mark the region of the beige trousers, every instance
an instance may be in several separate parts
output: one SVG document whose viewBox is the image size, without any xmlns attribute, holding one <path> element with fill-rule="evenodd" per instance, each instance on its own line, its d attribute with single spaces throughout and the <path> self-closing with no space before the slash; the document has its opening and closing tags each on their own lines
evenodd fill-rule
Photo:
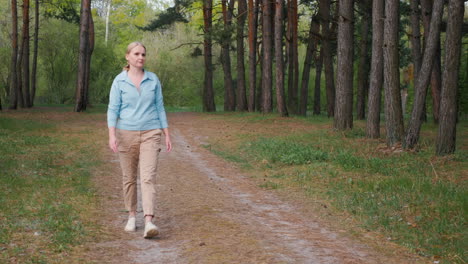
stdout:
<svg viewBox="0 0 468 264">
<path fill-rule="evenodd" d="M 138 166 L 140 170 L 140 178 L 142 201 L 142 206 L 144 215 L 154 215 L 154 205 L 155 187 L 154 183 L 157 171 L 159 153 L 162 130 L 157 129 L 142 131 L 133 131 L 117 129 L 117 135 L 119 155 L 120 162 L 123 175 L 123 191 L 126 210 L 136 212 L 137 208 L 137 178 Z"/>
</svg>

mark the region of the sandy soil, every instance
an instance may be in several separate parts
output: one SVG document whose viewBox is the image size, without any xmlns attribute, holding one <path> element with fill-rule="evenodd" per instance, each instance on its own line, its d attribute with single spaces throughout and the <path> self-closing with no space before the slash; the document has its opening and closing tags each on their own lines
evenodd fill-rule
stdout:
<svg viewBox="0 0 468 264">
<path fill-rule="evenodd" d="M 104 122 L 96 122 L 95 126 L 102 126 L 99 130 L 103 137 L 102 154 L 105 163 L 101 169 L 95 172 L 94 178 L 102 205 L 101 223 L 105 226 L 104 241 L 87 244 L 86 249 L 80 253 L 86 255 L 85 259 L 97 263 L 359 263 L 424 263 L 421 259 L 392 244 L 377 236 L 350 236 L 346 226 L 340 226 L 338 218 L 334 224 L 325 221 L 298 198 L 289 198 L 275 191 L 259 188 L 257 180 L 246 175 L 234 165 L 223 160 L 201 146 L 208 137 L 224 137 L 220 133 L 220 124 L 215 120 L 201 120 L 201 116 L 197 114 L 177 113 L 169 115 L 174 150 L 170 153 L 161 152 L 157 182 L 157 213 L 155 221 L 161 233 L 156 239 L 143 239 L 143 217 L 140 209 L 137 221 L 137 232 L 127 233 L 122 230 L 128 217 L 124 210 L 121 194 L 121 179 L 118 157 L 107 149 L 107 133 Z M 384 246 L 375 247 L 376 243 Z"/>
</svg>

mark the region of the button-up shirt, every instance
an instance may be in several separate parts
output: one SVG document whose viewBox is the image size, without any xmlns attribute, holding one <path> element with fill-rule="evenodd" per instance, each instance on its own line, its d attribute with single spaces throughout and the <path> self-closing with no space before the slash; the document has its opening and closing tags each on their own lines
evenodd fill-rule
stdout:
<svg viewBox="0 0 468 264">
<path fill-rule="evenodd" d="M 168 126 L 160 82 L 157 76 L 153 72 L 144 71 L 144 76 L 141 82 L 139 91 L 130 79 L 127 71 L 124 71 L 115 77 L 111 88 L 107 116 L 108 127 L 114 127 L 125 130 L 146 130 L 167 128 Z"/>
</svg>

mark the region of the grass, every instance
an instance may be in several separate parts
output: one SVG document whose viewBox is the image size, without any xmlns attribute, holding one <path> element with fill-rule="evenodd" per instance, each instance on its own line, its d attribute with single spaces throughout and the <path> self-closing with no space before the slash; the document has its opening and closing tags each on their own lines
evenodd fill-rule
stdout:
<svg viewBox="0 0 468 264">
<path fill-rule="evenodd" d="M 434 146 L 436 127 L 430 124 L 424 127 L 419 152 L 392 151 L 386 148 L 384 141 L 365 139 L 363 124 L 357 123 L 354 130 L 343 132 L 332 132 L 320 116 L 315 124 L 312 118 L 307 121 L 311 128 L 297 129 L 296 125 L 302 126 L 304 122 L 301 118 L 287 120 L 260 115 L 235 115 L 227 114 L 223 116 L 224 122 L 235 124 L 247 122 L 247 128 L 251 125 L 249 120 L 255 120 L 257 127 L 266 127 L 257 131 L 253 128 L 238 136 L 235 145 L 216 140 L 211 147 L 212 151 L 235 162 L 261 168 L 264 178 L 260 186 L 269 189 L 279 189 L 288 186 L 297 186 L 311 197 L 327 200 L 335 208 L 352 214 L 365 229 L 381 232 L 390 240 L 405 246 L 417 254 L 438 260 L 442 263 L 468 263 L 466 251 L 468 244 L 466 218 L 468 211 L 468 189 L 467 183 L 468 161 L 467 122 L 462 122 L 459 126 L 457 154 L 445 157 L 434 156 Z M 275 130 L 279 127 L 285 131 L 297 131 L 294 133 L 267 133 Z M 219 119 L 220 115 L 211 115 L 211 119 Z"/>
<path fill-rule="evenodd" d="M 0 116 L 0 192 L 0 258 L 0 263 L 63 263 L 67 254 L 73 247 L 81 244 L 92 237 L 92 231 L 95 227 L 90 217 L 96 205 L 95 192 L 90 181 L 91 171 L 98 163 L 94 155 L 88 153 L 96 153 L 96 147 L 88 142 L 69 139 L 71 132 L 63 129 L 57 121 L 30 119 L 26 116 L 11 118 Z M 85 138 L 89 134 L 84 130 L 80 132 Z"/>
</svg>

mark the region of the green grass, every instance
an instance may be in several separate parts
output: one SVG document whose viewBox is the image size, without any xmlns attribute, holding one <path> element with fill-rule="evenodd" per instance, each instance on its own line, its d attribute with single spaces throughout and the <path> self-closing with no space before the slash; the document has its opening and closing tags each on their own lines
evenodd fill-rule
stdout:
<svg viewBox="0 0 468 264">
<path fill-rule="evenodd" d="M 260 186 L 269 189 L 278 189 L 295 183 L 314 197 L 319 196 L 333 204 L 335 208 L 351 213 L 366 229 L 377 230 L 393 241 L 409 248 L 416 253 L 426 257 L 441 256 L 441 263 L 468 263 L 466 251 L 468 244 L 466 218 L 468 211 L 468 191 L 466 177 L 468 166 L 468 153 L 466 149 L 465 130 L 458 134 L 459 138 L 457 153 L 448 157 L 434 157 L 434 125 L 427 125 L 423 133 L 420 152 L 387 152 L 381 141 L 367 140 L 363 129 L 359 127 L 353 130 L 344 132 L 333 132 L 326 128 L 315 128 L 306 133 L 296 133 L 292 135 L 267 137 L 263 135 L 244 137 L 237 149 L 225 150 L 221 143 L 212 147 L 215 153 L 223 152 L 223 156 L 230 156 L 229 161 L 237 161 L 232 156 L 240 156 L 254 167 L 259 167 L 268 175 Z M 240 116 L 224 116 L 236 122 Z M 323 121 L 320 117 L 317 124 L 322 127 Z M 257 121 L 266 120 L 260 114 Z M 466 129 L 466 123 L 459 126 Z M 286 121 L 283 126 L 288 130 Z"/>
<path fill-rule="evenodd" d="M 60 259 L 59 255 L 66 252 L 73 246 L 83 243 L 85 239 L 89 239 L 91 224 L 85 217 L 87 209 L 91 210 L 95 202 L 95 193 L 90 182 L 91 170 L 97 163 L 93 155 L 88 155 L 97 151 L 93 145 L 79 144 L 72 140 L 67 140 L 67 136 L 52 122 L 42 122 L 25 119 L 0 117 L 0 194 L 0 259 L 0 263 L 8 263 L 13 257 L 21 263 L 49 263 L 53 259 Z"/>
</svg>

